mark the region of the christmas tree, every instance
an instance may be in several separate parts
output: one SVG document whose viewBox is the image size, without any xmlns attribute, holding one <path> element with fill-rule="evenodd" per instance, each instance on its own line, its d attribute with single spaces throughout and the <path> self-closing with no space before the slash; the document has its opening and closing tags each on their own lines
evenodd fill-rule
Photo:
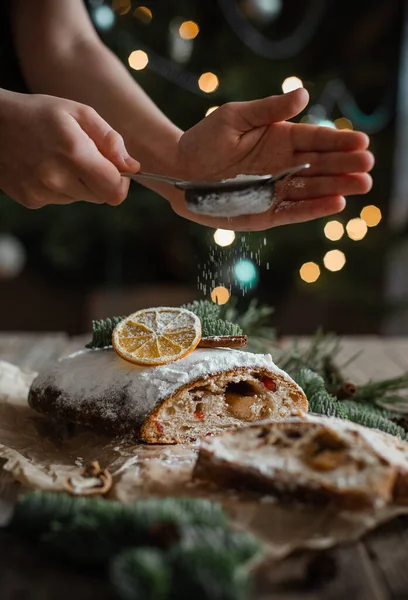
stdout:
<svg viewBox="0 0 408 600">
<path fill-rule="evenodd" d="M 248 235 L 237 234 L 230 245 L 223 247 L 215 243 L 212 231 L 177 217 L 165 201 L 138 184 L 132 184 L 128 200 L 119 207 L 97 206 L 83 203 L 65 207 L 50 207 L 31 212 L 2 196 L 0 200 L 0 275 L 11 280 L 3 283 L 9 300 L 22 293 L 16 281 L 10 278 L 22 269 L 25 251 L 28 260 L 22 276 L 54 288 L 57 281 L 74 296 L 76 305 L 92 289 L 105 286 L 118 289 L 139 284 L 159 282 L 194 287 L 205 268 L 222 265 L 217 276 L 207 278 L 196 297 L 209 296 L 214 286 L 238 294 L 243 305 L 254 296 L 275 307 L 279 329 L 289 333 L 311 333 L 319 324 L 343 332 L 374 331 L 388 308 L 382 294 L 385 249 L 392 244 L 384 224 L 390 192 L 397 74 L 401 40 L 402 2 L 384 3 L 312 0 L 304 4 L 291 0 L 213 0 L 205 2 L 181 0 L 171 2 L 116 0 L 89 0 L 88 5 L 93 22 L 104 42 L 127 64 L 132 75 L 160 107 L 180 127 L 187 129 L 213 108 L 228 101 L 242 101 L 279 93 L 300 81 L 311 94 L 310 106 L 297 120 L 342 128 L 351 126 L 372 135 L 371 149 L 376 154 L 375 185 L 368 197 L 350 198 L 346 211 L 337 217 Z M 47 328 L 64 328 L 76 333 L 86 327 L 86 321 L 63 323 L 56 318 Z M 15 327 L 9 317 L 0 321 L 0 328 Z M 25 329 L 37 327 L 34 323 L 24 323 Z"/>
</svg>

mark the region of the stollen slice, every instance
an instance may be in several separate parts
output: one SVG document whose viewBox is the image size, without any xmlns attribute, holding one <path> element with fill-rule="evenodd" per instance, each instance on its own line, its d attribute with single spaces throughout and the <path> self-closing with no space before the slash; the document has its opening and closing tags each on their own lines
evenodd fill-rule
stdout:
<svg viewBox="0 0 408 600">
<path fill-rule="evenodd" d="M 306 415 L 300 418 L 290 418 L 283 421 L 273 420 L 256 423 L 202 441 L 193 477 L 212 481 L 225 486 L 232 486 L 274 495 L 281 498 L 318 504 L 333 504 L 342 509 L 355 510 L 378 507 L 390 502 L 408 503 L 408 444 L 390 435 L 339 419 Z"/>
</svg>

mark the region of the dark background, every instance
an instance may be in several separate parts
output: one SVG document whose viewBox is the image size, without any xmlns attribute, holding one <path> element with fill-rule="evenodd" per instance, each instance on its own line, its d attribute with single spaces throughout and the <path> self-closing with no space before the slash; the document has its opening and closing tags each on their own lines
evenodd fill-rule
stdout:
<svg viewBox="0 0 408 600">
<path fill-rule="evenodd" d="M 310 333 L 320 326 L 343 333 L 377 333 L 394 307 L 386 300 L 387 254 L 400 239 L 387 225 L 394 180 L 393 162 L 396 149 L 397 101 L 404 20 L 404 2 L 395 0 L 382 1 L 266 0 L 147 1 L 141 2 L 114 2 L 115 20 L 110 28 L 98 28 L 101 37 L 126 64 L 131 50 L 144 49 L 150 58 L 147 68 L 131 74 L 172 120 L 185 130 L 204 117 L 209 106 L 281 93 L 283 79 L 296 74 L 311 94 L 310 108 L 297 118 L 323 114 L 314 107 L 323 107 L 330 122 L 345 115 L 355 128 L 369 132 L 376 161 L 373 189 L 367 197 L 349 197 L 346 211 L 336 218 L 344 224 L 357 216 L 366 204 L 380 207 L 383 217 L 378 227 L 370 228 L 362 241 L 353 241 L 345 235 L 337 243 L 327 240 L 322 230 L 329 219 L 279 228 L 245 237 L 254 251 L 262 247 L 258 284 L 245 296 L 235 289 L 243 306 L 253 297 L 275 307 L 274 322 L 280 333 Z M 65 330 L 73 334 L 89 330 L 91 319 L 132 311 L 148 305 L 179 304 L 201 295 L 196 286 L 200 266 L 208 260 L 214 232 L 177 217 L 163 199 L 135 184 L 126 202 L 119 208 L 81 204 L 30 211 L 0 195 L 0 330 Z M 183 63 L 173 55 L 178 23 L 192 19 L 199 24 L 200 32 L 188 47 L 192 55 Z M 330 272 L 324 268 L 322 258 L 332 248 L 343 250 L 347 261 L 342 271 Z M 198 76 L 207 70 L 217 74 L 221 86 L 212 94 L 201 93 L 197 85 Z M 302 263 L 316 261 L 322 272 L 316 283 L 304 283 L 298 274 Z M 89 9 L 96 25 L 112 6 L 112 2 L 89 2 Z M 24 268 L 2 268 L 13 256 L 13 242 L 25 254 Z M 142 5 L 152 10 L 152 22 L 144 23 L 133 12 Z M 239 258 L 239 251 L 224 260 L 226 265 Z M 233 247 L 243 245 L 238 234 Z"/>
</svg>

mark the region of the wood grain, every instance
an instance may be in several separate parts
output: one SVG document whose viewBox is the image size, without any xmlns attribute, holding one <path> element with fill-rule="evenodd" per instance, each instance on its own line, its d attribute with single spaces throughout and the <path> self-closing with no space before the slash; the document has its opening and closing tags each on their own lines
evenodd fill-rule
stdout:
<svg viewBox="0 0 408 600">
<path fill-rule="evenodd" d="M 324 552 L 302 552 L 285 560 L 261 569 L 256 579 L 256 585 L 251 600 L 400 600 L 408 598 L 408 518 L 399 518 L 371 533 L 358 543 L 340 547 Z M 100 579 L 81 573 L 42 553 L 22 540 L 0 532 L 0 580 L 1 600 L 94 600 L 110 600 L 112 596 L 107 585 Z M 346 372 L 350 380 L 357 384 L 367 380 L 396 376 L 408 369 L 408 339 L 402 338 L 357 337 L 344 339 L 338 361 L 340 365 L 359 352 L 358 357 L 347 367 Z M 52 359 L 81 349 L 90 340 L 90 335 L 70 339 L 64 334 L 0 334 L 0 359 L 7 360 L 24 368 L 37 371 Z"/>
</svg>

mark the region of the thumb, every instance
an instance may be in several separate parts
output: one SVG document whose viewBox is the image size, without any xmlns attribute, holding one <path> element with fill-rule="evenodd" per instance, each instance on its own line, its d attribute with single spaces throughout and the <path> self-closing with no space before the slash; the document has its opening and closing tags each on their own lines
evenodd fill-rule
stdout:
<svg viewBox="0 0 408 600">
<path fill-rule="evenodd" d="M 140 166 L 139 162 L 130 156 L 127 150 L 122 136 L 116 131 L 95 111 L 85 106 L 85 110 L 76 116 L 79 124 L 83 130 L 93 141 L 102 155 L 115 165 L 119 171 L 130 172 L 136 172 L 140 170 Z"/>
<path fill-rule="evenodd" d="M 270 96 L 266 98 L 247 102 L 237 103 L 236 108 L 237 112 L 241 118 L 243 131 L 248 131 L 253 128 L 267 125 L 273 123 L 290 119 L 297 115 L 307 106 L 309 99 L 309 94 L 304 88 L 300 88 L 291 92 L 277 96 Z"/>
</svg>

